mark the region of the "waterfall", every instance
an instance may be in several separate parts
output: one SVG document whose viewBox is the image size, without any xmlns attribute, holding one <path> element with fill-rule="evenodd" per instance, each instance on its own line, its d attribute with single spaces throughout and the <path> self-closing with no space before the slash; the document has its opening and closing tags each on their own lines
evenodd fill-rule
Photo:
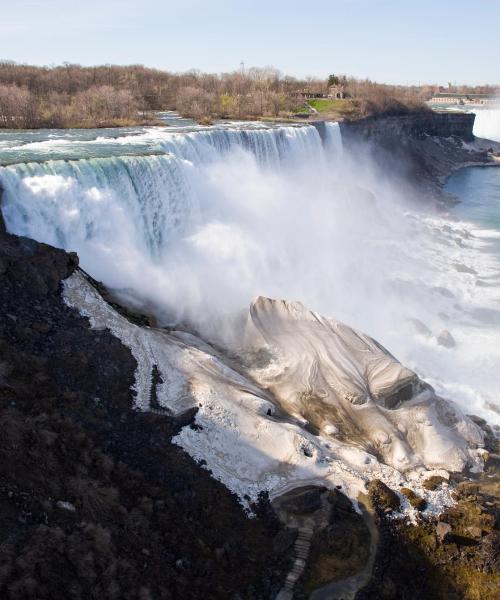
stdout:
<svg viewBox="0 0 500 600">
<path fill-rule="evenodd" d="M 256 178 L 272 173 L 286 178 L 303 169 L 322 166 L 328 158 L 341 153 L 340 127 L 335 123 L 330 123 L 324 144 L 313 126 L 266 127 L 254 125 L 246 128 L 233 126 L 220 127 L 177 133 L 156 129 L 112 140 L 100 138 L 82 143 L 65 141 L 59 147 L 72 158 L 68 160 L 44 160 L 48 146 L 54 150 L 56 144 L 51 139 L 19 147 L 25 152 L 34 148 L 43 158 L 38 162 L 21 162 L 0 168 L 0 184 L 4 191 L 2 208 L 9 231 L 79 253 L 82 266 L 112 286 L 125 287 L 139 282 L 129 280 L 130 271 L 138 273 L 142 268 L 161 267 L 169 248 L 196 231 L 197 226 L 213 217 L 214 209 L 229 192 L 216 181 L 225 177 L 223 171 L 254 170 Z M 129 148 L 137 149 L 142 145 L 153 150 L 154 154 L 125 155 Z M 73 159 L 78 150 L 84 156 L 101 152 L 105 157 Z M 121 155 L 107 156 L 111 149 Z"/>
<path fill-rule="evenodd" d="M 476 115 L 473 134 L 478 137 L 500 142 L 500 106 L 495 109 L 477 109 L 475 112 Z"/>
<path fill-rule="evenodd" d="M 192 209 L 192 197 L 189 187 L 189 167 L 170 155 L 141 157 L 118 157 L 70 161 L 52 161 L 14 165 L 1 169 L 1 182 L 4 189 L 4 214 L 8 230 L 63 248 L 83 251 L 82 258 L 85 262 L 85 242 L 100 242 L 119 252 L 118 243 L 126 228 L 130 241 L 141 245 L 154 256 L 162 246 L 165 239 L 176 230 Z"/>
<path fill-rule="evenodd" d="M 398 187 L 361 152 L 343 151 L 339 124 L 327 123 L 318 130 L 312 126 L 271 126 L 237 123 L 182 132 L 155 128 L 109 132 L 63 133 L 15 133 L 16 142 L 0 152 L 0 186 L 4 189 L 2 207 L 8 231 L 78 252 L 83 268 L 129 302 L 135 300 L 165 323 L 188 322 L 205 336 L 220 339 L 235 333 L 234 318 L 257 296 L 295 300 L 372 335 L 408 366 L 423 374 L 438 390 L 496 423 L 500 419 L 487 407 L 496 403 L 498 385 L 493 381 L 500 358 L 496 342 L 484 341 L 485 330 L 480 318 L 498 318 L 498 254 L 484 251 L 498 234 L 464 222 L 429 215 L 409 203 L 407 191 Z M 445 350 L 437 341 L 449 329 L 458 347 Z M 497 326 L 488 322 L 488 335 L 498 336 Z M 477 124 L 485 118 L 494 111 L 483 111 Z"/>
</svg>

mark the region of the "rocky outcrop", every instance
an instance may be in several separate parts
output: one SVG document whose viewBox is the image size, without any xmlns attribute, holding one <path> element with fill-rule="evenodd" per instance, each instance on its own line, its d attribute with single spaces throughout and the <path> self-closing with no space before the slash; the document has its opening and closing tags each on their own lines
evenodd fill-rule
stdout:
<svg viewBox="0 0 500 600">
<path fill-rule="evenodd" d="M 355 600 L 391 599 L 404 598 L 415 600 L 426 600 L 430 598 L 438 600 L 467 599 L 496 600 L 500 583 L 500 534 L 498 530 L 500 514 L 498 503 L 500 488 L 500 478 L 495 460 L 489 460 L 485 472 L 472 480 L 463 480 L 457 486 L 454 493 L 457 503 L 443 512 L 438 518 L 419 519 L 414 523 L 388 518 L 383 511 L 377 511 L 377 521 L 380 537 L 371 581 L 357 595 Z M 435 477 L 428 480 L 431 487 L 443 485 L 442 478 Z"/>
<path fill-rule="evenodd" d="M 255 507 L 256 518 L 248 519 L 237 498 L 170 440 L 183 427 L 192 423 L 194 413 L 176 418 L 133 410 L 133 387 L 136 362 L 130 351 L 106 329 L 91 329 L 87 320 L 66 305 L 61 296 L 61 282 L 78 268 L 78 257 L 34 241 L 6 234 L 0 226 L 0 597 L 9 600 L 24 598 L 55 599 L 112 598 L 120 599 L 155 598 L 269 598 L 277 594 L 288 570 L 287 551 L 275 552 L 283 529 L 264 500 Z"/>
</svg>

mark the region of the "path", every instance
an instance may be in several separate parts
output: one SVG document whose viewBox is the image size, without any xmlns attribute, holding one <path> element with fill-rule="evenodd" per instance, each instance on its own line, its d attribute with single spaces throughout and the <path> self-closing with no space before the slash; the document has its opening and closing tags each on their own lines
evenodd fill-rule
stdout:
<svg viewBox="0 0 500 600">
<path fill-rule="evenodd" d="M 293 591 L 295 584 L 302 574 L 306 565 L 310 549 L 313 532 L 313 527 L 300 527 L 298 530 L 298 535 L 294 545 L 295 557 L 296 557 L 293 565 L 285 580 L 285 584 L 277 596 L 275 600 L 291 600 L 293 597 Z"/>
</svg>

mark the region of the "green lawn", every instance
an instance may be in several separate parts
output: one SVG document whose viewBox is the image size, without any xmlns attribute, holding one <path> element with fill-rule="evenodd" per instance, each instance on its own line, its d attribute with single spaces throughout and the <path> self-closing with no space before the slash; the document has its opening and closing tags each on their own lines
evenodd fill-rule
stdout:
<svg viewBox="0 0 500 600">
<path fill-rule="evenodd" d="M 350 106 L 350 101 L 343 99 L 336 99 L 318 98 L 316 99 L 311 99 L 307 101 L 308 104 L 319 112 L 321 113 L 326 112 L 341 110 L 345 109 Z"/>
</svg>

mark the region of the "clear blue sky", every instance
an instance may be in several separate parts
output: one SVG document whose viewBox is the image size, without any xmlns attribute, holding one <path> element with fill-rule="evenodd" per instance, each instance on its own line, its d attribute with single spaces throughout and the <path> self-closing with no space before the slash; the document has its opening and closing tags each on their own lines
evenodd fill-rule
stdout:
<svg viewBox="0 0 500 600">
<path fill-rule="evenodd" d="M 194 68 L 211 72 L 235 70 L 243 59 L 246 66 L 274 66 L 289 74 L 299 76 L 313 75 L 324 76 L 331 72 L 342 73 L 393 83 L 500 83 L 500 0 L 258 0 L 72 0 L 0 0 L 0 58 L 37 64 L 57 64 L 67 61 L 86 65 L 110 63 L 119 64 L 139 63 L 174 71 Z"/>
</svg>

